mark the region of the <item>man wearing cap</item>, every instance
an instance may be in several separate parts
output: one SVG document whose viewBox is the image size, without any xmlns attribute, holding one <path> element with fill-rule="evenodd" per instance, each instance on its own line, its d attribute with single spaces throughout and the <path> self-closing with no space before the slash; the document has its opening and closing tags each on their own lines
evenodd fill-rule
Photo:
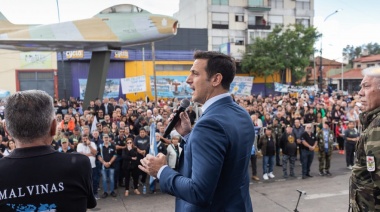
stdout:
<svg viewBox="0 0 380 212">
<path fill-rule="evenodd" d="M 109 194 L 113 197 L 117 196 L 115 192 L 114 191 L 115 186 L 114 175 L 115 171 L 114 162 L 116 159 L 116 150 L 114 146 L 110 143 L 109 139 L 110 139 L 108 135 L 104 133 L 103 138 L 104 143 L 100 145 L 100 146 L 97 157 L 100 162 L 102 165 L 101 171 L 102 175 L 103 190 L 104 192 L 102 196 L 102 198 L 106 198 Z M 109 181 L 110 185 L 109 189 L 107 189 L 107 181 Z"/>
<path fill-rule="evenodd" d="M 272 133 L 272 130 L 269 126 L 265 131 L 265 135 L 260 137 L 258 144 L 258 149 L 260 149 L 263 156 L 263 166 L 262 164 L 263 170 L 263 178 L 264 180 L 268 180 L 270 178 L 275 178 L 275 176 L 273 173 L 274 162 L 276 146 L 276 142 L 275 138 Z"/>
<path fill-rule="evenodd" d="M 317 137 L 319 152 L 318 158 L 319 160 L 319 175 L 324 176 L 324 175 L 329 176 L 331 176 L 331 173 L 329 171 L 330 167 L 331 157 L 333 151 L 334 135 L 333 131 L 331 130 L 329 126 L 329 122 L 325 121 L 323 124 L 323 128 L 317 133 Z"/>
<path fill-rule="evenodd" d="M 287 167 L 287 163 L 288 161 L 290 162 L 289 166 L 290 170 L 290 175 L 291 177 L 295 177 L 294 169 L 296 156 L 297 149 L 296 138 L 293 132 L 292 133 L 292 129 L 291 125 L 287 125 L 286 130 L 286 131 L 282 136 L 279 143 L 282 150 L 283 157 L 282 157 L 283 177 L 286 178 L 288 177 Z"/>
<path fill-rule="evenodd" d="M 70 148 L 68 139 L 66 138 L 62 138 L 61 141 L 61 147 L 59 147 L 58 151 L 64 153 L 71 153 L 75 151 L 71 148 Z"/>
<path fill-rule="evenodd" d="M 380 170 L 379 166 L 380 162 L 380 83 L 380 66 L 375 66 L 363 70 L 362 73 L 364 77 L 361 83 L 361 88 L 359 92 L 362 113 L 359 115 L 363 130 L 360 134 L 359 140 L 357 142 L 356 147 L 355 162 L 352 171 L 350 190 L 351 198 L 351 204 L 353 211 L 380 211 Z"/>
<path fill-rule="evenodd" d="M 76 126 L 74 129 L 73 134 L 68 138 L 71 139 L 73 142 L 74 148 L 72 149 L 76 149 L 76 148 L 79 142 L 80 144 L 82 141 L 81 131 L 79 126 Z"/>
</svg>

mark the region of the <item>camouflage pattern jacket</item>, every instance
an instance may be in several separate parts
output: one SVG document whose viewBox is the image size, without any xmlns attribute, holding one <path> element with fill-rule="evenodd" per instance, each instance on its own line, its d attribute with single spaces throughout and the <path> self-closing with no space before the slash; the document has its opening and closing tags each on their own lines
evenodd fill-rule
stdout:
<svg viewBox="0 0 380 212">
<path fill-rule="evenodd" d="M 360 120 L 363 127 L 363 131 L 360 135 L 359 141 L 357 142 L 356 147 L 355 163 L 352 172 L 350 187 L 350 200 L 353 211 L 380 211 L 380 107 L 372 111 L 360 114 Z"/>
<path fill-rule="evenodd" d="M 317 133 L 317 139 L 319 152 L 321 152 L 325 151 L 325 144 L 323 132 L 323 129 Z M 333 148 L 334 139 L 334 135 L 333 131 L 329 129 L 329 134 L 328 139 L 329 137 L 328 146 L 328 153 L 329 155 L 332 154 Z"/>
</svg>

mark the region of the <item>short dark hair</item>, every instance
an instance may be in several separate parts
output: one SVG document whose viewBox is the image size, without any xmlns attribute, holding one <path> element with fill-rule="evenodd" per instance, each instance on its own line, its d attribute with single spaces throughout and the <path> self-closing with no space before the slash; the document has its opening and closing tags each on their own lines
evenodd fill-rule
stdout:
<svg viewBox="0 0 380 212">
<path fill-rule="evenodd" d="M 223 77 L 221 84 L 224 89 L 229 90 L 231 82 L 232 82 L 235 76 L 236 72 L 236 67 L 235 60 L 231 57 L 227 55 L 223 54 L 219 52 L 209 51 L 196 51 L 194 54 L 194 59 L 206 59 L 207 61 L 206 72 L 209 80 L 212 76 L 213 76 L 218 73 L 220 73 Z"/>
</svg>

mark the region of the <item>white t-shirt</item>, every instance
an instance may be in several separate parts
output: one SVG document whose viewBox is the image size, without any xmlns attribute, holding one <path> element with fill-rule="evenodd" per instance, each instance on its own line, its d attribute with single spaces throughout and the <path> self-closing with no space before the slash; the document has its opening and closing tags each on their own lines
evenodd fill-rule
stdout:
<svg viewBox="0 0 380 212">
<path fill-rule="evenodd" d="M 8 148 L 4 150 L 3 156 L 5 157 L 9 155 L 12 151 L 11 152 Z"/>
<path fill-rule="evenodd" d="M 77 147 L 77 152 L 80 153 L 88 154 L 92 152 L 91 151 L 90 147 L 83 144 L 84 143 L 79 143 Z M 88 156 L 90 160 L 91 166 L 93 168 L 95 168 L 96 167 L 95 160 L 96 159 L 95 156 Z M 93 147 L 91 148 L 97 149 L 96 143 L 92 142 L 89 144 Z"/>
</svg>

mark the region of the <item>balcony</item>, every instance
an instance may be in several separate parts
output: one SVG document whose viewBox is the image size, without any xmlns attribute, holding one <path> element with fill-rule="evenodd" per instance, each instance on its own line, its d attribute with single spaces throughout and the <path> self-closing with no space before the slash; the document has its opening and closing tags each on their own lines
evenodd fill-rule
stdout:
<svg viewBox="0 0 380 212">
<path fill-rule="evenodd" d="M 252 12 L 263 12 L 270 11 L 271 9 L 271 8 L 268 4 L 267 0 L 248 0 L 248 4 L 247 9 L 248 10 Z"/>
<path fill-rule="evenodd" d="M 248 28 L 248 29 L 261 30 L 269 30 L 271 29 L 271 25 L 250 25 L 249 23 Z"/>
</svg>

